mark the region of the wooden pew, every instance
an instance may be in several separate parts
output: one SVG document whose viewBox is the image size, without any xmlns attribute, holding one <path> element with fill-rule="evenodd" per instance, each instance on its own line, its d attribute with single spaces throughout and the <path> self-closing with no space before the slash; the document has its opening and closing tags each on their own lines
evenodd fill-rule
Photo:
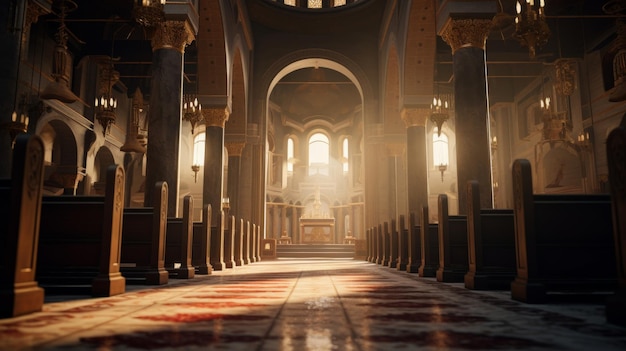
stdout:
<svg viewBox="0 0 626 351">
<path fill-rule="evenodd" d="M 610 194 L 594 194 L 572 195 L 533 194 L 531 167 L 529 160 L 519 159 L 513 163 L 513 178 L 516 246 L 517 256 L 517 275 L 511 286 L 511 295 L 513 299 L 530 303 L 539 303 L 548 300 L 548 292 L 586 293 L 617 290 L 618 285 Z"/>
<path fill-rule="evenodd" d="M 165 260 L 165 251 L 168 193 L 168 186 L 166 182 L 162 181 L 156 183 L 153 191 L 154 207 L 130 208 L 125 208 L 123 216 L 121 262 L 120 270 L 127 283 L 137 283 L 151 285 L 162 285 L 168 283 L 168 273 L 164 266 Z"/>
<path fill-rule="evenodd" d="M 379 226 L 379 230 L 381 231 L 381 234 L 383 242 L 382 251 L 383 249 L 383 254 L 382 259 L 380 264 L 384 266 L 388 266 L 389 265 L 390 257 L 391 245 L 391 241 L 388 222 L 386 221 L 381 225 L 383 226 Z"/>
<path fill-rule="evenodd" d="M 398 262 L 398 252 L 399 238 L 397 229 L 396 220 L 392 218 L 391 223 L 391 227 L 387 229 L 389 234 L 390 240 L 389 253 L 389 257 L 388 268 L 397 268 Z"/>
<path fill-rule="evenodd" d="M 607 298 L 606 307 L 606 316 L 608 322 L 626 326 L 626 188 L 625 184 L 626 176 L 626 158 L 624 157 L 626 148 L 626 129 L 624 125 L 626 120 L 623 120 L 621 125 L 611 132 L 607 138 L 606 149 L 609 171 L 609 178 L 611 191 L 612 209 L 613 231 L 619 287 L 613 295 Z"/>
<path fill-rule="evenodd" d="M 90 292 L 94 296 L 111 296 L 125 293 L 126 282 L 120 271 L 124 194 L 124 170 L 121 166 L 111 165 L 107 170 L 105 196 L 43 196 L 37 263 L 37 279 L 47 292 Z"/>
<path fill-rule="evenodd" d="M 243 218 L 237 221 L 239 230 L 236 230 L 234 240 L 234 262 L 236 266 L 242 266 L 244 263 L 243 253 L 245 225 Z"/>
<path fill-rule="evenodd" d="M 245 224 L 245 228 L 243 240 L 243 264 L 246 265 L 251 263 L 251 225 L 250 221 L 246 221 Z"/>
<path fill-rule="evenodd" d="M 11 179 L 0 179 L 0 248 L 0 318 L 14 317 L 34 312 L 41 311 L 44 300 L 44 290 L 39 287 L 35 279 L 43 183 L 44 147 L 40 138 L 35 135 L 19 134 L 16 139 L 13 150 Z"/>
<path fill-rule="evenodd" d="M 216 226 L 211 226 L 210 231 L 211 243 L 210 247 L 211 251 L 210 256 L 211 264 L 214 271 L 220 271 L 225 269 L 225 264 L 224 260 L 225 254 L 225 234 L 227 223 L 226 216 L 223 210 L 220 210 L 218 219 L 219 221 Z"/>
<path fill-rule="evenodd" d="M 408 248 L 408 260 L 406 269 L 408 273 L 418 273 L 422 258 L 421 239 L 421 228 L 419 224 L 420 223 L 416 223 L 416 215 L 412 212 L 409 218 L 409 225 Z"/>
<path fill-rule="evenodd" d="M 406 271 L 408 262 L 408 229 L 406 228 L 405 219 L 404 215 L 399 215 L 399 238 L 398 261 L 397 270 L 402 271 Z"/>
<path fill-rule="evenodd" d="M 466 289 L 478 290 L 509 290 L 516 273 L 515 250 L 514 218 L 512 209 L 489 209 L 481 208 L 479 186 L 478 181 L 468 181 L 467 186 L 467 192 L 468 206 L 467 211 L 468 271 L 464 279 Z"/>
<path fill-rule="evenodd" d="M 236 226 L 236 222 L 234 216 L 226 215 L 225 213 L 225 218 L 226 220 L 223 231 L 224 239 L 224 255 L 223 260 L 225 268 L 233 268 L 236 266 L 234 258 L 234 254 L 235 250 L 234 248 L 235 244 Z"/>
<path fill-rule="evenodd" d="M 204 275 L 208 275 L 212 273 L 212 266 L 210 262 L 211 242 L 210 230 L 211 228 L 211 205 L 206 203 L 203 207 L 202 216 L 202 222 L 193 222 L 193 229 L 192 252 L 192 264 L 195 268 L 195 274 Z"/>
<path fill-rule="evenodd" d="M 436 273 L 436 280 L 442 282 L 464 282 L 464 277 L 468 270 L 468 247 L 467 224 L 467 216 L 461 215 L 449 215 L 448 197 L 444 194 L 440 194 L 438 198 L 438 233 L 439 255 L 439 266 Z"/>
<path fill-rule="evenodd" d="M 167 233 L 165 253 L 165 266 L 171 278 L 182 279 L 190 279 L 195 277 L 195 268 L 192 264 L 193 219 L 193 199 L 191 195 L 186 195 L 183 199 L 182 218 L 172 217 L 167 219 Z"/>
<path fill-rule="evenodd" d="M 438 232 L 438 225 L 433 223 L 429 223 L 429 212 L 427 206 L 422 206 L 422 215 L 420 219 L 420 226 L 422 229 L 420 238 L 421 242 L 421 264 L 418 270 L 419 277 L 435 277 L 439 264 Z"/>
</svg>

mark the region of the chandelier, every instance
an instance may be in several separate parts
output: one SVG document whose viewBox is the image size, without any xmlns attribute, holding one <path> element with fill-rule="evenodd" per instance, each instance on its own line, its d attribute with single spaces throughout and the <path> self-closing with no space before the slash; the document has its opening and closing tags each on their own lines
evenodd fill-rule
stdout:
<svg viewBox="0 0 626 351">
<path fill-rule="evenodd" d="M 536 50 L 546 44 L 550 34 L 550 30 L 546 22 L 544 10 L 545 4 L 545 0 L 539 0 L 538 8 L 533 0 L 519 0 L 516 5 L 515 29 L 514 36 L 522 45 L 528 47 L 530 58 L 534 58 L 536 54 Z M 525 3 L 522 5 L 521 1 Z"/>
<path fill-rule="evenodd" d="M 146 27 L 153 27 L 165 20 L 164 6 L 167 0 L 135 0 L 135 5 L 133 11 L 133 15 L 136 21 L 142 25 Z"/>
<path fill-rule="evenodd" d="M 183 113 L 182 117 L 183 121 L 188 121 L 191 125 L 191 133 L 194 134 L 195 127 L 203 118 L 201 111 L 201 105 L 198 101 L 197 96 L 190 94 L 185 94 L 183 97 Z"/>
<path fill-rule="evenodd" d="M 115 71 L 113 67 L 112 58 L 111 58 L 108 65 L 100 65 L 99 74 L 100 79 L 99 84 L 99 94 L 95 99 L 94 107 L 95 109 L 95 118 L 103 126 L 103 136 L 106 136 L 110 128 L 111 124 L 115 123 L 116 118 L 115 111 L 117 107 L 117 100 L 112 93 L 113 87 L 119 79 L 119 72 Z"/>
<path fill-rule="evenodd" d="M 437 125 L 437 133 L 439 137 L 441 135 L 442 127 L 443 123 L 449 119 L 449 114 L 450 106 L 448 101 L 445 95 L 443 101 L 440 95 L 434 97 L 431 106 L 431 113 L 430 120 Z"/>
</svg>

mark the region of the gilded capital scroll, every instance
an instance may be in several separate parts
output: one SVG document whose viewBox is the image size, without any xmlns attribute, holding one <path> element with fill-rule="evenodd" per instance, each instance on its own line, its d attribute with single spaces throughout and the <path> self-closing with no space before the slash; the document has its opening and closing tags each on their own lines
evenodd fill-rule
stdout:
<svg viewBox="0 0 626 351">
<path fill-rule="evenodd" d="M 225 145 L 226 148 L 229 156 L 241 156 L 242 154 L 243 148 L 245 147 L 245 143 L 241 142 L 235 143 L 226 142 Z"/>
<path fill-rule="evenodd" d="M 229 111 L 225 108 L 204 108 L 201 110 L 205 121 L 206 126 L 214 126 L 218 127 L 225 128 L 225 124 L 229 117 Z"/>
<path fill-rule="evenodd" d="M 415 126 L 421 126 L 425 127 L 431 111 L 429 108 L 404 108 L 401 112 L 401 118 L 405 123 L 407 128 Z"/>
<path fill-rule="evenodd" d="M 485 50 L 486 40 L 489 33 L 492 28 L 492 19 L 455 19 L 449 18 L 442 30 L 440 34 L 442 38 L 452 49 L 453 54 L 459 49 L 465 47 L 476 47 Z"/>
<path fill-rule="evenodd" d="M 173 21 L 169 20 L 156 25 L 152 38 L 151 43 L 153 51 L 160 49 L 173 49 L 183 53 L 186 46 L 190 44 L 195 40 L 195 36 L 191 26 L 185 21 Z"/>
</svg>

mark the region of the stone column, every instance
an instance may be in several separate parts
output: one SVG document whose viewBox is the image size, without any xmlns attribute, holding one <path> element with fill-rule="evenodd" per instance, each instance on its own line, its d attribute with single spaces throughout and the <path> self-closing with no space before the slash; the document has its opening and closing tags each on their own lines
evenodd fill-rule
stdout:
<svg viewBox="0 0 626 351">
<path fill-rule="evenodd" d="M 240 199 L 239 199 L 240 169 L 242 152 L 245 145 L 245 143 L 233 143 L 227 142 L 225 146 L 228 151 L 228 177 L 226 193 L 230 201 L 230 208 L 229 213 L 237 218 L 241 218 L 239 211 L 238 213 Z"/>
<path fill-rule="evenodd" d="M 408 213 L 414 213 L 417 217 L 421 212 L 421 207 L 428 204 L 428 166 L 426 149 L 426 123 L 430 115 L 430 108 L 424 107 L 405 107 L 400 115 L 406 124 L 407 132 L 407 181 L 408 203 Z"/>
<path fill-rule="evenodd" d="M 477 180 L 480 185 L 481 208 L 492 208 L 492 187 L 490 143 L 489 133 L 488 96 L 486 73 L 485 45 L 492 23 L 490 18 L 448 18 L 439 33 L 446 43 L 451 46 L 453 57 L 454 91 L 457 164 L 459 203 L 459 214 L 465 214 L 467 209 L 467 202 L 466 185 L 468 180 Z"/>
<path fill-rule="evenodd" d="M 203 189 L 203 206 L 209 204 L 213 208 L 211 222 L 213 228 L 211 238 L 212 255 L 211 260 L 214 270 L 223 270 L 224 253 L 222 245 L 224 241 L 224 236 L 222 220 L 223 177 L 224 162 L 223 158 L 224 142 L 224 128 L 229 116 L 228 110 L 224 107 L 204 107 L 202 111 L 206 126 L 206 132 Z"/>
<path fill-rule="evenodd" d="M 169 189 L 168 200 L 168 216 L 177 216 L 179 179 L 179 150 L 181 127 L 182 95 L 182 82 L 184 65 L 184 48 L 195 39 L 193 30 L 186 21 L 168 21 L 156 25 L 151 42 L 153 52 L 152 59 L 152 73 L 149 117 L 149 133 L 147 153 L 146 188 L 150 188 L 158 181 L 166 181 Z M 145 191 L 144 206 L 153 206 L 153 195 L 151 191 Z M 219 207 L 213 207 L 213 214 L 219 213 Z"/>
</svg>

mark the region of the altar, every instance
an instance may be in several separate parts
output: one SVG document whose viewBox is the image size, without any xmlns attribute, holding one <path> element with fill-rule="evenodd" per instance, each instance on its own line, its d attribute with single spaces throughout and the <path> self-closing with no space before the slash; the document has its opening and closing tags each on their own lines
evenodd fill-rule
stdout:
<svg viewBox="0 0 626 351">
<path fill-rule="evenodd" d="M 335 222 L 334 218 L 300 218 L 300 236 L 302 244 L 333 244 L 335 235 L 334 230 Z"/>
</svg>

